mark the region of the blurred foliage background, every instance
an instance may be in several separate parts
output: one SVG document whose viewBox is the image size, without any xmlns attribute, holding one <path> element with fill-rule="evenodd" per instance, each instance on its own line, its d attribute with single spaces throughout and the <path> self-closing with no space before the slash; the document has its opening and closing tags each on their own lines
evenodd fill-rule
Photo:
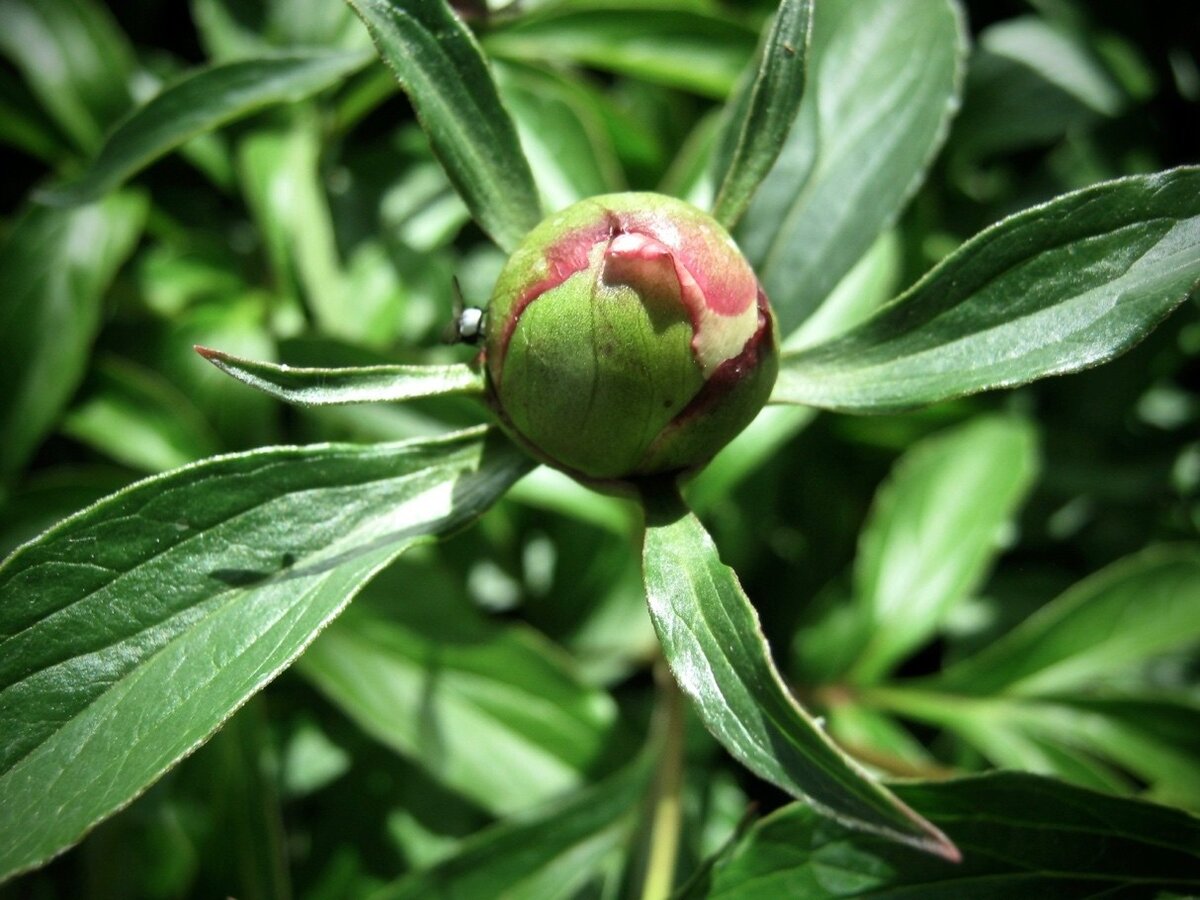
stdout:
<svg viewBox="0 0 1200 900">
<path fill-rule="evenodd" d="M 3 1 L 0 5 L 0 335 L 4 447 L 0 451 L 0 556 L 82 506 L 138 478 L 214 454 L 277 443 L 380 440 L 435 434 L 479 419 L 471 403 L 446 398 L 397 407 L 287 409 L 222 375 L 192 352 L 194 343 L 293 365 L 468 360 L 474 350 L 442 345 L 456 276 L 469 303 L 484 304 L 503 257 L 468 219 L 390 74 L 376 61 L 310 100 L 271 108 L 191 141 L 102 204 L 67 216 L 35 203 L 37 187 L 80 172 L 120 116 L 183 72 L 206 64 L 302 47 L 368 47 L 367 33 L 346 7 L 333 0 Z M 812 416 L 774 456 L 695 491 L 703 517 L 759 610 L 776 655 L 802 697 L 828 717 L 835 736 L 880 773 L 930 777 L 1002 764 L 1052 773 L 1085 784 L 1200 809 L 1200 704 L 1195 647 L 1156 642 L 1098 696 L 1105 669 L 1029 697 L 1004 717 L 930 712 L 891 683 L 936 675 L 1007 632 L 1077 582 L 1152 545 L 1194 543 L 1200 526 L 1200 317 L 1191 301 L 1131 353 L 1096 371 L 890 417 Z M 406 557 L 373 584 L 301 660 L 190 759 L 52 866 L 0 889 L 4 897 L 352 897 L 453 854 L 467 834 L 611 773 L 637 752 L 653 705 L 656 644 L 643 608 L 633 511 L 541 470 L 464 535 Z M 971 234 L 1014 211 L 1100 180 L 1198 161 L 1200 11 L 1190 3 L 967 0 L 972 49 L 961 109 L 925 185 L 842 288 L 879 301 L 908 285 Z M 489 12 L 483 2 L 457 4 L 480 34 L 549 208 L 627 187 L 695 195 L 715 112 L 751 56 L 771 2 L 532 0 Z M 938 461 L 974 458 L 1005 446 L 988 471 L 1012 474 L 998 546 L 990 530 L 954 604 L 910 654 L 858 685 L 846 657 L 859 645 L 847 616 L 895 507 L 917 510 L 913 542 L 962 539 L 921 533 L 962 482 Z M 751 803 L 767 812 L 785 799 L 729 762 L 696 724 L 689 731 L 684 872 L 725 842 Z M 1148 586 L 1129 587 L 1125 614 L 1134 622 Z"/>
</svg>

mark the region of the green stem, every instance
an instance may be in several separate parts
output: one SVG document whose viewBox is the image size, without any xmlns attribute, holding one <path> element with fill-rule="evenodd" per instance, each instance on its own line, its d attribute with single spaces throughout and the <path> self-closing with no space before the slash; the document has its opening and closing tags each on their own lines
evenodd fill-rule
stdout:
<svg viewBox="0 0 1200 900">
<path fill-rule="evenodd" d="M 648 857 L 641 900 L 664 900 L 669 897 L 673 886 L 681 830 L 684 738 L 683 705 L 682 696 L 673 678 L 663 664 L 656 669 L 660 693 L 657 725 L 661 738 L 661 750 L 655 781 L 655 796 L 650 825 Z"/>
</svg>

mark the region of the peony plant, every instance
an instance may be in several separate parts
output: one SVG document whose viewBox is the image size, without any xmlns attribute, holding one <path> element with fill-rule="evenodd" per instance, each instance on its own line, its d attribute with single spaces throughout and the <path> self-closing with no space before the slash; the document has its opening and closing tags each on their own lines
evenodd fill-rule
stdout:
<svg viewBox="0 0 1200 900">
<path fill-rule="evenodd" d="M 216 457 L 134 483 L 23 544 L 0 567 L 0 733 L 0 873 L 10 875 L 43 864 L 131 800 L 220 728 L 229 716 L 294 661 L 367 583 L 408 548 L 464 528 L 541 463 L 595 489 L 634 499 L 643 514 L 642 567 L 649 612 L 668 671 L 651 759 L 660 775 L 650 789 L 644 758 L 571 809 L 599 811 L 601 798 L 654 797 L 653 840 L 643 896 L 664 898 L 674 889 L 683 696 L 715 739 L 751 772 L 802 802 L 784 830 L 827 829 L 929 856 L 913 866 L 978 865 L 969 833 L 957 834 L 936 790 L 889 787 L 837 744 L 798 701 L 777 669 L 748 596 L 683 497 L 704 489 L 707 464 L 756 444 L 769 449 L 793 433 L 800 420 L 760 416 L 765 405 L 856 413 L 893 412 L 1090 368 L 1132 348 L 1191 294 L 1200 278 L 1200 169 L 1190 167 L 1102 182 L 1015 214 L 967 240 L 901 296 L 869 312 L 812 312 L 904 202 L 945 134 L 961 81 L 961 21 L 954 3 L 914 0 L 913 33 L 930 42 L 929 77 L 949 91 L 904 122 L 872 122 L 905 138 L 885 164 L 821 145 L 816 94 L 833 46 L 888 12 L 880 2 L 782 0 L 712 139 L 708 162 L 681 198 L 646 192 L 602 193 L 545 212 L 545 198 L 474 32 L 445 0 L 349 0 L 417 112 L 436 156 L 479 227 L 508 255 L 480 320 L 459 330 L 480 343 L 471 360 L 446 364 L 323 368 L 284 366 L 197 346 L 202 357 L 252 388 L 303 407 L 401 401 L 455 394 L 477 399 L 482 424 L 449 435 L 369 446 L 342 444 L 268 448 Z M 198 133 L 267 104 L 315 93 L 362 69 L 370 55 L 354 49 L 219 64 L 165 89 L 116 125 L 81 176 L 43 191 L 42 202 L 63 208 L 104 200 L 142 168 Z M 853 196 L 837 197 L 828 169 L 865 168 Z M 919 636 L 878 652 L 883 667 L 910 649 Z M 417 878 L 395 896 L 428 896 L 432 885 Z M 719 876 L 736 886 L 734 857 Z M 826 207 L 798 214 L 797 198 Z M 688 889 L 705 896 L 704 878 Z"/>
</svg>

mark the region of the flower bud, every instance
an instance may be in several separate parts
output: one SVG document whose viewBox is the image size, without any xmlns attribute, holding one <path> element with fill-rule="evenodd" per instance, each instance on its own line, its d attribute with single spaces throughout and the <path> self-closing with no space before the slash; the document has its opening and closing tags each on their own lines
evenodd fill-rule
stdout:
<svg viewBox="0 0 1200 900">
<path fill-rule="evenodd" d="M 491 401 L 507 431 L 539 458 L 582 479 L 597 482 L 623 481 L 702 466 L 751 421 L 769 397 L 778 369 L 778 346 L 772 313 L 754 274 L 729 235 L 712 217 L 679 200 L 650 193 L 626 193 L 592 197 L 550 217 L 530 232 L 503 268 L 488 308 L 485 359 Z"/>
</svg>

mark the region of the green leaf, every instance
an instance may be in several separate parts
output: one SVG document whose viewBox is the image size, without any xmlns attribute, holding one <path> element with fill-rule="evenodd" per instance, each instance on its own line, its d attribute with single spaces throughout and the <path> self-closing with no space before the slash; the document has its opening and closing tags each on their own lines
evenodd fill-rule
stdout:
<svg viewBox="0 0 1200 900">
<path fill-rule="evenodd" d="M 932 636 L 956 604 L 969 598 L 988 571 L 1002 532 L 1024 500 L 1036 470 L 1036 436 L 1030 425 L 1013 418 L 982 417 L 919 443 L 903 457 L 877 495 L 860 539 L 854 567 L 854 596 L 869 637 L 852 670 L 854 680 L 867 682 L 876 680 Z"/>
<path fill-rule="evenodd" d="M 580 785 L 615 742 L 616 706 L 609 694 L 584 686 L 574 675 L 564 654 L 531 629 L 496 624 L 483 617 L 454 585 L 427 567 L 397 565 L 388 570 L 308 650 L 299 663 L 300 671 L 365 730 L 406 756 L 438 781 L 499 816 L 525 810 Z"/>
<path fill-rule="evenodd" d="M 367 26 L 382 58 L 393 71 L 411 101 L 440 161 L 481 228 L 507 252 L 542 218 L 537 191 L 514 126 L 500 100 L 481 51 L 470 31 L 451 11 L 445 0 L 348 0 Z"/>
<path fill-rule="evenodd" d="M 83 151 L 96 149 L 109 125 L 131 105 L 130 86 L 133 80 L 135 62 L 132 48 L 104 5 L 85 0 L 6 0 L 0 6 L 0 51 L 15 64 L 44 108 Z"/>
<path fill-rule="evenodd" d="M 616 858 L 631 837 L 650 778 L 649 756 L 643 756 L 627 769 L 532 816 L 506 820 L 468 839 L 454 856 L 425 871 L 418 872 L 371 895 L 370 900 L 424 900 L 449 896 L 459 900 L 491 900 L 495 898 L 561 900 L 592 895 L 583 890 L 620 859 Z"/>
<path fill-rule="evenodd" d="M 843 278 L 812 315 L 807 318 L 801 326 L 789 335 L 783 345 L 783 350 L 798 350 L 841 335 L 866 319 L 893 297 L 899 287 L 903 261 L 901 239 L 896 229 L 884 232 Z"/>
<path fill-rule="evenodd" d="M 371 319 L 359 307 L 363 296 L 349 291 L 339 254 L 333 221 L 321 171 L 324 136 L 322 122 L 314 109 L 304 106 L 290 109 L 290 121 L 281 127 L 256 127 L 238 143 L 237 153 L 244 194 L 253 213 L 267 248 L 277 284 L 298 300 L 302 297 L 317 326 L 323 333 L 359 342 Z"/>
<path fill-rule="evenodd" d="M 743 215 L 759 185 L 767 175 L 781 152 L 799 109 L 805 88 L 806 64 L 812 17 L 812 0 L 782 0 L 758 58 L 757 69 L 730 103 L 727 122 L 718 141 L 714 163 L 715 177 L 719 184 L 712 209 L 714 217 L 731 229 Z"/>
<path fill-rule="evenodd" d="M 950 117 L 957 107 L 966 43 L 958 7 L 954 0 L 823 0 L 816 4 L 808 63 L 808 89 L 783 152 L 755 195 L 736 235 L 772 301 L 785 337 L 800 325 L 818 306 L 897 215 L 919 184 L 946 134 Z"/>
<path fill-rule="evenodd" d="M 1115 117 L 1126 103 L 1121 91 L 1084 36 L 1035 16 L 1024 16 L 998 22 L 983 30 L 971 61 L 962 113 L 956 122 L 951 142 L 956 150 L 976 157 L 1004 153 L 1049 143 L 1102 117 Z"/>
<path fill-rule="evenodd" d="M 507 65 L 497 68 L 499 89 L 506 105 L 512 113 L 524 152 L 530 163 L 544 207 L 552 213 L 587 197 L 621 190 L 624 186 L 621 171 L 604 125 L 579 88 L 567 79 L 527 67 Z"/>
<path fill-rule="evenodd" d="M 483 376 L 466 364 L 428 366 L 406 365 L 384 365 L 349 368 L 300 368 L 244 359 L 205 347 L 196 347 L 197 352 L 219 369 L 248 385 L 286 402 L 307 406 L 378 402 L 397 402 L 416 398 L 448 394 L 482 394 Z"/>
<path fill-rule="evenodd" d="M 68 152 L 63 139 L 41 104 L 15 74 L 5 68 L 0 70 L 0 144 L 23 152 L 52 166 L 56 165 Z"/>
<path fill-rule="evenodd" d="M 754 50 L 756 35 L 752 30 L 726 17 L 697 10 L 649 9 L 635 3 L 614 9 L 551 9 L 526 15 L 498 27 L 484 39 L 484 47 L 497 57 L 534 63 L 568 61 L 724 100 L 731 91 Z"/>
<path fill-rule="evenodd" d="M 336 84 L 365 64 L 369 57 L 360 52 L 298 51 L 273 57 L 220 64 L 195 71 L 170 85 L 126 117 L 114 129 L 87 170 L 78 180 L 41 192 L 40 199 L 51 204 L 72 205 L 88 202 L 121 185 L 136 173 L 196 135 L 207 132 L 273 104 L 297 102 Z"/>
<path fill-rule="evenodd" d="M 288 900 L 292 897 L 285 835 L 276 780 L 277 771 L 270 755 L 270 733 L 266 706 L 261 697 L 251 701 L 227 721 L 216 735 L 180 770 L 185 786 L 196 794 L 195 805 L 202 807 L 212 820 L 197 853 L 205 862 L 203 868 L 204 881 L 211 886 L 214 881 L 226 888 L 222 893 L 244 900 Z"/>
<path fill-rule="evenodd" d="M 946 670 L 931 684 L 968 694 L 1040 694 L 1071 691 L 1115 679 L 1156 656 L 1200 642 L 1200 550 L 1193 546 L 1153 548 L 1119 561 L 1078 583 L 979 653 Z"/>
<path fill-rule="evenodd" d="M 916 712 L 929 721 L 939 702 L 953 712 L 938 722 L 972 744 L 994 764 L 1045 773 L 1114 793 L 1128 793 L 1135 790 L 1135 782 L 1121 773 L 1128 773 L 1147 786 L 1147 795 L 1156 801 L 1196 808 L 1200 807 L 1200 772 L 1195 764 L 1200 747 L 1200 706 L 1193 701 L 1150 696 L 1114 697 L 1012 697 L 976 702 L 971 697 L 937 694 L 919 698 Z"/>
<path fill-rule="evenodd" d="M 1120 179 L 1075 192 L 1006 219 L 971 239 L 908 291 L 848 334 L 810 349 L 784 354 L 773 400 L 854 412 L 898 410 L 994 388 L 1016 386 L 1041 377 L 1077 371 L 1110 360 L 1143 338 L 1200 283 L 1200 168 L 1182 168 L 1162 173 Z"/>
<path fill-rule="evenodd" d="M 461 527 L 479 514 L 532 464 L 501 436 L 482 428 L 439 439 L 368 447 L 339 445 L 268 449 L 218 458 L 138 483 L 90 507 L 17 551 L 0 568 L 0 859 L 0 878 L 38 865 L 79 839 L 92 826 L 127 803 L 210 735 L 228 716 L 290 663 L 377 570 L 409 545 Z"/>
<path fill-rule="evenodd" d="M 1138 801 L 1113 798 L 1039 777 L 1014 773 L 999 773 L 976 778 L 896 786 L 897 793 L 948 832 L 963 851 L 962 863 L 950 865 L 874 837 L 854 833 L 796 803 L 760 821 L 715 862 L 707 877 L 685 894 L 689 898 L 859 898 L 921 898 L 925 900 L 1009 900 L 1014 897 L 1154 897 L 1176 892 L 1190 896 L 1200 890 L 1200 821 L 1184 813 Z"/>
<path fill-rule="evenodd" d="M 137 243 L 148 208 L 142 197 L 119 195 L 92 206 L 68 211 L 34 207 L 23 212 L 0 248 L 0 284 L 4 284 L 4 300 L 0 307 L 0 355 L 5 361 L 0 380 L 0 482 L 11 478 L 23 465 L 51 427 L 83 378 L 92 342 L 100 325 L 103 297 L 117 271 Z"/>
<path fill-rule="evenodd" d="M 643 552 L 644 577 L 651 616 L 673 674 L 707 727 L 729 752 L 754 773 L 852 827 L 875 832 L 950 860 L 958 853 L 946 837 L 867 776 L 828 739 L 815 721 L 797 704 L 775 668 L 755 612 L 731 569 L 721 563 L 714 545 L 696 517 L 685 510 L 677 495 L 647 494 L 647 524 Z"/>
<path fill-rule="evenodd" d="M 1200 702 L 1162 698 L 1104 698 L 1070 697 L 1062 703 L 1069 713 L 1061 716 L 1057 708 L 1047 704 L 1047 718 L 1054 722 L 1044 724 L 1031 715 L 1031 730 L 1055 736 L 1065 744 L 1078 746 L 1095 758 L 1108 759 L 1135 775 L 1148 786 L 1148 796 L 1159 802 L 1200 810 L 1200 768 L 1195 763 L 1200 757 Z"/>
<path fill-rule="evenodd" d="M 106 358 L 98 361 L 85 397 L 64 416 L 61 432 L 88 445 L 116 461 L 144 471 L 158 472 L 181 466 L 217 452 L 219 443 L 207 422 L 188 396 L 155 372 L 119 358 Z"/>
</svg>

